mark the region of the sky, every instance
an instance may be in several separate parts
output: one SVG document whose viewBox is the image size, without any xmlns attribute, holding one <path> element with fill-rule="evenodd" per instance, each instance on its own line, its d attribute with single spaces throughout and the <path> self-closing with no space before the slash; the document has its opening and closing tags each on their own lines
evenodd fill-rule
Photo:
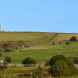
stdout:
<svg viewBox="0 0 78 78">
<path fill-rule="evenodd" d="M 5 31 L 33 31 L 48 32 L 78 32 L 78 0 L 0 0 L 0 23 L 2 27 Z"/>
</svg>

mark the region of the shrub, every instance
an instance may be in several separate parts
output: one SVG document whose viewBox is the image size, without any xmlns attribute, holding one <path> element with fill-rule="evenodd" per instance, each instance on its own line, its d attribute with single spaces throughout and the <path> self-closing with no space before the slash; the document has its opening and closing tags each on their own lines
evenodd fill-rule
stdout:
<svg viewBox="0 0 78 78">
<path fill-rule="evenodd" d="M 26 67 L 26 65 L 31 66 L 32 64 L 36 64 L 36 62 L 33 58 L 29 57 L 25 58 L 22 62 L 22 65 L 23 63 Z"/>
<path fill-rule="evenodd" d="M 17 45 L 21 48 L 25 45 L 24 41 L 21 40 L 17 42 Z"/>
<path fill-rule="evenodd" d="M 7 63 L 11 63 L 12 61 L 11 57 L 7 56 L 6 58 L 5 56 L 4 62 Z"/>
<path fill-rule="evenodd" d="M 65 44 L 68 45 L 71 43 L 68 41 L 66 41 Z"/>
<path fill-rule="evenodd" d="M 4 52 L 10 52 L 14 50 L 11 48 L 6 48 L 5 47 Z"/>
<path fill-rule="evenodd" d="M 74 64 L 78 64 L 78 57 L 72 57 L 73 62 Z"/>
<path fill-rule="evenodd" d="M 1 58 L 2 54 L 0 51 L 0 56 Z"/>
<path fill-rule="evenodd" d="M 56 44 L 53 40 L 52 45 L 56 45 Z"/>
<path fill-rule="evenodd" d="M 74 75 L 75 71 L 75 67 L 74 67 L 73 63 L 72 63 L 66 58 L 62 55 L 55 55 L 57 56 L 53 56 L 50 60 L 49 62 L 50 68 L 50 73 L 54 76 L 69 76 Z"/>
<path fill-rule="evenodd" d="M 77 41 L 77 37 L 76 36 L 72 36 L 70 39 L 70 41 Z"/>
<path fill-rule="evenodd" d="M 12 49 L 9 45 L 9 43 L 4 43 L 2 46 L 4 52 L 8 52 L 12 51 Z"/>
</svg>

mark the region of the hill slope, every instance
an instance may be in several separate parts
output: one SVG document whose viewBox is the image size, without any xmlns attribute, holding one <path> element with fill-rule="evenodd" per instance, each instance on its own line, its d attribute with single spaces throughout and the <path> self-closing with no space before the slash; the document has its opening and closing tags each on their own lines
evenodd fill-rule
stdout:
<svg viewBox="0 0 78 78">
<path fill-rule="evenodd" d="M 58 41 L 67 39 L 74 35 L 78 37 L 78 34 L 66 33 L 56 33 L 42 32 L 0 32 L 0 41 L 23 41 L 30 42 L 35 45 L 37 46 L 38 45 L 43 45 L 48 46 L 50 42 L 51 43 L 53 41 Z"/>
</svg>

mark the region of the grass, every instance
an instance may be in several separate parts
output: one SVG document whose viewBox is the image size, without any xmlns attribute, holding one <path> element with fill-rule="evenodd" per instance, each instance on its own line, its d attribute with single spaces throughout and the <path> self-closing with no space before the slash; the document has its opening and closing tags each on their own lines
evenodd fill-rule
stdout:
<svg viewBox="0 0 78 78">
<path fill-rule="evenodd" d="M 34 46 L 32 46 L 32 48 L 27 49 L 19 51 L 19 50 L 11 52 L 5 52 L 7 53 L 3 52 L 0 52 L 2 55 L 1 57 L 0 55 L 0 59 L 4 59 L 6 56 L 10 56 L 12 59 L 12 63 L 18 64 L 16 63 L 22 63 L 22 60 L 26 58 L 27 57 L 31 57 L 35 59 L 36 61 L 41 62 L 49 60 L 52 56 L 56 55 L 61 54 L 67 57 L 71 57 L 78 56 L 78 42 L 73 42 L 68 45 L 63 44 L 65 43 L 61 44 L 51 45 L 48 43 L 53 41 L 51 40 L 55 41 L 59 41 L 65 39 L 67 39 L 74 35 L 78 38 L 78 34 L 64 34 L 58 33 L 55 37 L 55 33 L 49 33 L 33 32 L 18 32 L 20 33 L 14 32 L 1 32 L 0 34 L 1 38 L 0 36 L 0 41 L 19 41 L 21 40 L 26 41 L 30 41 L 32 42 Z M 9 73 L 11 76 L 6 78 L 12 78 L 13 73 L 14 74 L 15 74 L 14 72 L 21 70 L 28 69 L 26 68 L 8 68 L 5 72 L 5 73 Z M 78 76 L 74 77 L 70 77 L 73 78 L 78 78 Z M 0 74 L 3 73 L 4 73 L 4 70 L 2 73 L 0 70 Z M 6 75 L 8 76 L 8 74 Z"/>
<path fill-rule="evenodd" d="M 52 46 L 50 48 L 46 49 L 27 49 L 19 51 L 12 52 L 8 52 L 4 53 L 6 52 L 2 52 L 1 51 L 2 55 L 0 58 L 1 59 L 5 58 L 6 56 L 10 56 L 12 59 L 13 63 L 21 63 L 23 59 L 27 57 L 31 57 L 37 60 L 38 61 L 44 61 L 48 60 L 53 56 L 59 54 L 65 55 L 67 57 L 71 57 L 78 56 L 78 42 L 74 43 L 70 43 L 70 45 L 66 46 L 65 44 Z"/>
<path fill-rule="evenodd" d="M 17 75 L 21 73 L 31 72 L 33 69 L 32 68 L 20 67 L 10 67 L 4 70 L 0 71 L 0 74 L 1 78 L 19 78 Z M 23 78 L 28 78 L 28 77 L 20 77 Z M 29 78 L 32 78 L 30 76 Z"/>
<path fill-rule="evenodd" d="M 49 45 L 49 42 L 53 40 L 55 41 L 56 39 L 56 41 L 60 40 L 67 39 L 74 35 L 75 36 L 78 38 L 78 34 L 74 34 L 70 33 L 72 34 L 58 33 L 56 35 L 56 33 L 42 32 L 0 32 L 0 41 L 21 41 L 19 40 L 26 41 L 31 41 L 33 44 L 38 45 L 40 44 L 45 46 L 46 45 L 44 44 Z"/>
</svg>

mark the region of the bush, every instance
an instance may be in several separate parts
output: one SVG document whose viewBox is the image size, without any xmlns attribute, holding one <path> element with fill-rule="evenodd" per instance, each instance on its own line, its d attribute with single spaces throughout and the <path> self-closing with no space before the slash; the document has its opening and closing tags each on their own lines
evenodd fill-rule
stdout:
<svg viewBox="0 0 78 78">
<path fill-rule="evenodd" d="M 5 52 L 9 52 L 13 49 L 9 46 L 9 43 L 4 43 L 2 46 L 3 51 Z"/>
<path fill-rule="evenodd" d="M 73 62 L 74 64 L 78 64 L 78 57 L 72 57 Z"/>
<path fill-rule="evenodd" d="M 11 48 L 6 48 L 2 51 L 6 52 L 10 52 L 14 50 Z"/>
<path fill-rule="evenodd" d="M 21 40 L 17 42 L 17 45 L 21 48 L 25 45 L 24 41 Z"/>
<path fill-rule="evenodd" d="M 76 36 L 72 36 L 70 39 L 70 41 L 77 41 L 77 37 Z"/>
<path fill-rule="evenodd" d="M 52 45 L 56 45 L 56 44 L 53 40 Z"/>
<path fill-rule="evenodd" d="M 55 55 L 57 56 L 53 56 L 50 60 L 49 63 L 50 69 L 50 73 L 54 76 L 70 76 L 75 74 L 75 68 L 73 64 L 74 63 L 72 63 L 66 58 L 62 55 Z"/>
<path fill-rule="evenodd" d="M 36 61 L 30 57 L 25 58 L 22 62 L 22 65 L 23 63 L 26 67 L 26 65 L 31 66 L 32 64 L 36 64 Z"/>
<path fill-rule="evenodd" d="M 0 56 L 1 58 L 2 54 L 0 51 Z"/>
<path fill-rule="evenodd" d="M 68 41 L 66 41 L 65 44 L 68 45 L 71 43 Z"/>
<path fill-rule="evenodd" d="M 6 58 L 5 56 L 4 62 L 7 63 L 11 63 L 12 61 L 11 57 L 7 56 Z"/>
</svg>

